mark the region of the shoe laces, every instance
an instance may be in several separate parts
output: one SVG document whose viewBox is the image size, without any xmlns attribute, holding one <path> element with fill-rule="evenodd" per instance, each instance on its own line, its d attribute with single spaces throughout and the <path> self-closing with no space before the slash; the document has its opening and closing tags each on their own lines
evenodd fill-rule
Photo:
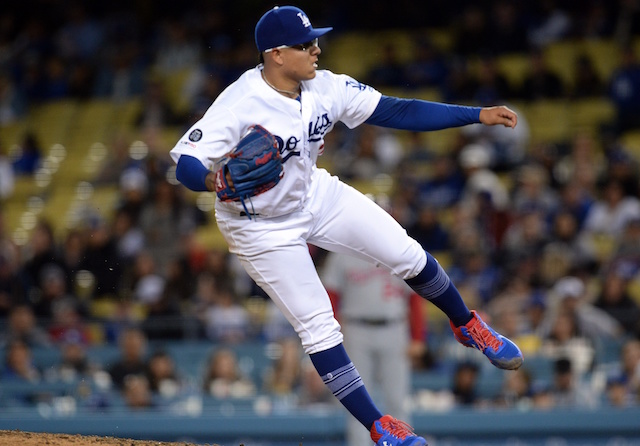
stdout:
<svg viewBox="0 0 640 446">
<path fill-rule="evenodd" d="M 397 419 L 393 418 L 380 422 L 383 429 L 398 438 L 402 440 L 406 439 L 409 436 L 415 435 L 411 426 L 407 423 Z"/>
<path fill-rule="evenodd" d="M 467 329 L 474 341 L 483 352 L 487 347 L 489 347 L 496 351 L 503 345 L 503 342 L 488 329 L 485 324 L 480 322 L 472 325 L 471 327 Z"/>
</svg>

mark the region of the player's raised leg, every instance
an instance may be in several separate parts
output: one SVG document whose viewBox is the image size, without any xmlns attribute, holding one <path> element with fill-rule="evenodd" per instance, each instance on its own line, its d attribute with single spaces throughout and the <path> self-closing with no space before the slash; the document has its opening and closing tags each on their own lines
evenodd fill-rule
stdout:
<svg viewBox="0 0 640 446">
<path fill-rule="evenodd" d="M 523 356 L 518 347 L 510 340 L 491 329 L 476 313 L 469 310 L 458 291 L 444 270 L 432 255 L 427 252 L 413 239 L 408 236 L 405 229 L 385 211 L 357 190 L 340 182 L 334 177 L 329 178 L 320 172 L 317 176 L 317 181 L 325 183 L 325 189 L 333 194 L 333 199 L 316 204 L 322 207 L 322 211 L 317 213 L 323 217 L 316 225 L 322 228 L 309 240 L 326 249 L 358 256 L 390 269 L 393 273 L 404 279 L 415 292 L 435 305 L 449 317 L 456 339 L 464 345 L 478 349 L 498 368 L 507 369 L 517 369 L 523 364 Z"/>
</svg>

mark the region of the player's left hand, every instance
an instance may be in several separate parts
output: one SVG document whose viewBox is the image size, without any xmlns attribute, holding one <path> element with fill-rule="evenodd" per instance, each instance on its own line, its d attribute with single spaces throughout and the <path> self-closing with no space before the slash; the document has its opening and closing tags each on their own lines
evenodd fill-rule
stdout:
<svg viewBox="0 0 640 446">
<path fill-rule="evenodd" d="M 517 124 L 517 114 L 506 106 L 496 106 L 492 107 L 484 107 L 480 112 L 479 118 L 481 123 L 487 125 L 502 125 L 506 127 L 514 128 Z"/>
</svg>

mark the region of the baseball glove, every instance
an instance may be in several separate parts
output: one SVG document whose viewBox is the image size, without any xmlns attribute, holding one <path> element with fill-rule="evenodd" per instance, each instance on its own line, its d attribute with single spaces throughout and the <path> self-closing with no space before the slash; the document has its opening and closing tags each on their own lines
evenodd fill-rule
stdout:
<svg viewBox="0 0 640 446">
<path fill-rule="evenodd" d="M 270 190 L 278 184 L 283 175 L 283 168 L 280 153 L 274 136 L 260 125 L 253 125 L 241 139 L 235 148 L 228 152 L 223 159 L 223 165 L 216 173 L 215 182 L 217 195 L 221 201 L 241 201 L 246 210 L 244 200 Z"/>
</svg>

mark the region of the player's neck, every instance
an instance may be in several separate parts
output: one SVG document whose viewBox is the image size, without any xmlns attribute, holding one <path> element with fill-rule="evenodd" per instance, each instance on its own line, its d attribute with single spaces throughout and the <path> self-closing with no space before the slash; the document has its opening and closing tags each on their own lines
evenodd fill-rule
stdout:
<svg viewBox="0 0 640 446">
<path fill-rule="evenodd" d="M 298 83 L 296 87 L 290 89 L 280 88 L 275 85 L 280 83 L 276 81 L 272 82 L 268 79 L 264 69 L 261 70 L 261 75 L 266 84 L 271 88 L 280 94 L 287 97 L 296 99 L 300 94 L 300 84 Z"/>
</svg>

